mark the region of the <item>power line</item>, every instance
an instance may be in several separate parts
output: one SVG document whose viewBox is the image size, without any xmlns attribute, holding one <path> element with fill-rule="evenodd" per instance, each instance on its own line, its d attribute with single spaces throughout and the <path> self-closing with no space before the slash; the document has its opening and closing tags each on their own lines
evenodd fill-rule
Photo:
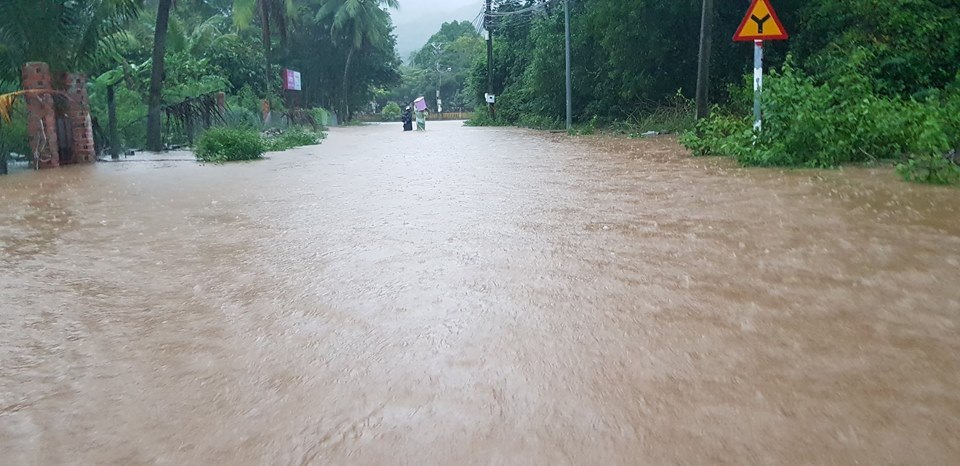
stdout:
<svg viewBox="0 0 960 466">
<path fill-rule="evenodd" d="M 504 24 L 504 20 L 509 19 L 512 21 L 529 22 L 536 18 L 540 14 L 546 12 L 548 8 L 559 2 L 559 0 L 547 0 L 518 10 L 508 11 L 492 11 L 487 13 L 484 8 L 474 19 L 473 24 L 478 33 L 485 29 L 498 27 Z"/>
<path fill-rule="evenodd" d="M 542 3 L 535 4 L 529 7 L 518 10 L 503 12 L 496 11 L 492 11 L 489 15 L 492 17 L 504 17 L 527 14 L 528 13 L 536 13 L 541 11 L 545 9 L 547 5 L 555 2 L 557 0 L 549 0 Z"/>
</svg>

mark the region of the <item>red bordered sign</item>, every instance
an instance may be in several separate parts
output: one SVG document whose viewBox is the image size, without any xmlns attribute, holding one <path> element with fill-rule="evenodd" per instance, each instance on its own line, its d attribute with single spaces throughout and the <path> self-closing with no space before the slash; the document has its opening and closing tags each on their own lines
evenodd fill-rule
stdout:
<svg viewBox="0 0 960 466">
<path fill-rule="evenodd" d="M 768 0 L 753 0 L 747 13 L 733 38 L 734 41 L 781 40 L 787 40 L 788 34 L 773 8 Z"/>
</svg>

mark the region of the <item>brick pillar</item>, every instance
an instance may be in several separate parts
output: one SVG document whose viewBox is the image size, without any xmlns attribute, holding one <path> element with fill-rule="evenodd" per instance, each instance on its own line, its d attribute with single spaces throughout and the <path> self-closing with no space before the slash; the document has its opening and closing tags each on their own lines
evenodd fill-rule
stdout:
<svg viewBox="0 0 960 466">
<path fill-rule="evenodd" d="M 265 99 L 261 101 L 262 120 L 264 124 L 270 123 L 271 115 L 271 105 L 269 100 Z"/>
<path fill-rule="evenodd" d="M 225 92 L 217 92 L 215 95 L 218 110 L 222 115 L 226 111 Z"/>
<path fill-rule="evenodd" d="M 38 160 L 39 168 L 53 168 L 59 166 L 59 157 L 55 115 L 54 111 L 53 94 L 43 94 L 27 95 L 25 99 L 28 112 L 27 128 L 33 157 Z M 48 64 L 40 62 L 29 62 L 22 67 L 23 90 L 52 90 L 51 77 Z"/>
<path fill-rule="evenodd" d="M 73 140 L 72 145 L 73 163 L 91 163 L 96 161 L 88 95 L 86 87 L 86 76 L 81 73 L 66 73 L 64 77 L 65 90 L 68 96 L 67 109 L 67 115 L 71 122 Z"/>
</svg>

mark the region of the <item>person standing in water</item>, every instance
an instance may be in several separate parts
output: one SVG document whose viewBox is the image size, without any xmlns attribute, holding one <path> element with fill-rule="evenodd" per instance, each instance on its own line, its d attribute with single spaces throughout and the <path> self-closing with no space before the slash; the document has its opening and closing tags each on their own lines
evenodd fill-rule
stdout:
<svg viewBox="0 0 960 466">
<path fill-rule="evenodd" d="M 403 127 L 403 131 L 412 131 L 413 129 L 411 110 L 410 106 L 407 106 L 402 116 Z"/>
<path fill-rule="evenodd" d="M 425 122 L 426 120 L 425 111 L 418 110 L 416 113 L 417 127 L 417 131 L 425 131 Z"/>
</svg>

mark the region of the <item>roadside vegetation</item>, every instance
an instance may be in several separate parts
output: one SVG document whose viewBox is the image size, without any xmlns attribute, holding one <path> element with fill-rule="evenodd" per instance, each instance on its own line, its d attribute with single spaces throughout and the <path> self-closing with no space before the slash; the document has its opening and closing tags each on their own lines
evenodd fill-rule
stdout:
<svg viewBox="0 0 960 466">
<path fill-rule="evenodd" d="M 469 125 L 515 125 L 552 130 L 565 128 L 564 2 L 557 0 L 494 0 L 491 16 L 446 23 L 411 57 L 398 57 L 389 10 L 399 6 L 396 0 L 3 0 L 0 4 L 0 95 L 20 90 L 20 69 L 26 61 L 49 62 L 54 77 L 69 71 L 87 74 L 95 139 L 99 148 L 161 149 L 194 145 L 209 127 L 225 127 L 261 133 L 270 148 L 285 146 L 272 134 L 294 131 L 283 140 L 310 142 L 297 127 L 321 136 L 323 124 L 349 124 L 358 113 L 395 122 L 408 102 L 423 95 L 434 112 L 438 90 L 445 110 L 476 111 Z M 580 0 L 570 3 L 574 134 L 586 135 L 605 130 L 632 137 L 673 132 L 696 155 L 728 156 L 747 166 L 832 167 L 852 163 L 888 164 L 909 181 L 946 184 L 960 181 L 960 73 L 960 3 L 953 0 L 776 0 L 774 6 L 791 36 L 787 41 L 765 43 L 764 123 L 761 132 L 752 128 L 752 44 L 730 41 L 747 7 L 714 3 L 710 77 L 711 116 L 697 123 L 693 119 L 702 1 Z M 12 118 L 0 122 L 0 169 L 9 155 L 29 155 L 24 99 L 4 99 L 3 111 Z M 282 69 L 301 71 L 302 92 L 283 91 Z M 493 31 L 493 60 L 489 77 L 483 28 Z M 496 116 L 487 113 L 484 97 L 489 85 L 497 97 Z M 109 95 L 114 95 L 117 135 L 108 132 Z M 212 96 L 225 93 L 223 112 Z"/>
<path fill-rule="evenodd" d="M 97 148 L 148 149 L 158 150 L 198 145 L 205 132 L 224 135 L 222 126 L 269 135 L 282 130 L 284 137 L 267 137 L 268 150 L 320 140 L 322 126 L 350 119 L 386 88 L 401 83 L 389 10 L 397 5 L 395 0 L 188 0 L 0 0 L 0 95 L 21 89 L 21 65 L 31 61 L 49 62 L 53 77 L 68 71 L 86 73 Z M 30 156 L 23 98 L 9 102 L 10 121 L 0 122 L 0 158 Z M 303 91 L 283 91 L 282 69 L 300 71 Z M 117 136 L 112 141 L 108 129 L 108 93 L 115 96 Z M 286 118 L 299 109 L 312 115 L 317 126 Z M 225 112 L 211 106 L 213 94 L 225 93 Z M 269 102 L 270 119 L 263 119 L 263 101 Z"/>
<path fill-rule="evenodd" d="M 777 0 L 773 4 L 791 36 L 787 42 L 766 42 L 762 132 L 752 130 L 752 44 L 735 43 L 730 40 L 749 4 L 716 6 L 712 38 L 710 99 L 713 105 L 711 118 L 695 123 L 693 102 L 696 85 L 701 3 L 654 0 L 584 0 L 571 3 L 571 33 L 574 134 L 589 134 L 601 129 L 631 136 L 655 133 L 679 133 L 682 141 L 695 155 L 730 156 L 747 166 L 832 167 L 852 163 L 888 164 L 909 181 L 956 184 L 960 179 L 956 153 L 960 140 L 960 3 L 944 0 L 897 0 L 887 1 Z M 478 108 L 471 125 L 517 125 L 543 129 L 562 129 L 565 121 L 564 30 L 562 2 L 495 2 L 493 86 L 497 99 L 495 120 L 481 103 L 487 88 L 486 57 L 478 56 L 467 82 Z M 535 14 L 509 14 L 539 4 Z"/>
<path fill-rule="evenodd" d="M 281 130 L 268 131 L 264 133 L 248 128 L 239 127 L 220 127 L 207 130 L 199 138 L 194 150 L 197 160 L 204 162 L 219 163 L 262 159 L 264 153 L 282 151 L 299 147 L 319 144 L 325 138 L 325 133 L 295 127 L 285 131 Z"/>
<path fill-rule="evenodd" d="M 200 137 L 195 150 L 195 154 L 198 160 L 206 162 L 220 163 L 232 161 L 254 160 L 262 158 L 267 146 L 265 142 L 257 132 L 245 129 L 229 128 L 215 128 L 206 132 Z"/>
</svg>

